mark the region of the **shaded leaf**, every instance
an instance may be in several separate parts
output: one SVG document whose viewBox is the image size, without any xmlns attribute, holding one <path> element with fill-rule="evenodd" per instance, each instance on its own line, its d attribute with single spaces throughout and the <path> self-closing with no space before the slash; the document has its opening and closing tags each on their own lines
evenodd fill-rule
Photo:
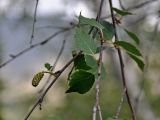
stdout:
<svg viewBox="0 0 160 120">
<path fill-rule="evenodd" d="M 105 28 L 98 22 L 94 19 L 93 18 L 89 18 L 83 17 L 80 13 L 79 20 L 79 24 L 84 24 L 96 27 L 100 29 L 101 29 Z"/>
<path fill-rule="evenodd" d="M 75 38 L 77 47 L 85 53 L 88 54 L 92 54 L 96 53 L 96 45 L 93 40 L 88 34 L 89 33 L 87 33 L 80 28 L 76 28 Z"/>
<path fill-rule="evenodd" d="M 106 21 L 102 20 L 101 19 L 100 24 L 102 24 L 104 27 L 104 29 L 102 29 L 105 41 L 106 40 L 111 40 L 113 38 L 114 34 L 115 34 L 114 29 L 112 24 Z"/>
<path fill-rule="evenodd" d="M 86 63 L 85 59 L 84 54 L 82 54 L 78 56 L 74 61 L 74 65 L 75 69 L 79 69 L 88 70 L 92 68 L 90 67 L 86 64 Z"/>
<path fill-rule="evenodd" d="M 118 14 L 122 16 L 130 15 L 134 15 L 130 12 L 118 9 L 113 7 L 112 10 L 113 8 L 113 12 L 114 11 Z"/>
<path fill-rule="evenodd" d="M 126 51 L 130 53 L 138 56 L 142 56 L 142 55 L 138 49 L 136 47 L 129 43 L 125 41 L 117 41 L 113 43 L 116 45 L 118 45 L 125 49 Z"/>
<path fill-rule="evenodd" d="M 69 88 L 66 92 L 66 93 L 77 92 L 81 94 L 83 94 L 89 91 L 93 85 L 95 80 L 95 78 L 93 74 L 83 70 L 78 70 L 74 72 L 71 76 L 71 78 L 69 82 Z"/>
<path fill-rule="evenodd" d="M 136 35 L 136 34 L 125 29 L 124 29 L 127 34 L 138 44 L 139 44 L 140 40 L 139 39 Z"/>
<path fill-rule="evenodd" d="M 129 53 L 128 53 L 131 58 L 136 62 L 139 68 L 143 71 L 144 69 L 145 64 L 144 63 L 142 60 L 135 56 Z"/>
<path fill-rule="evenodd" d="M 49 63 L 45 63 L 45 65 L 44 65 L 47 70 L 50 71 L 52 67 Z"/>
</svg>

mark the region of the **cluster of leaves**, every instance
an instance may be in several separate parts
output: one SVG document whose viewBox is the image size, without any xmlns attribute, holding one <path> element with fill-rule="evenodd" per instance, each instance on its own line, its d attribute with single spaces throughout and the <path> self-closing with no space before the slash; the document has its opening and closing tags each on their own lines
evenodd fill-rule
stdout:
<svg viewBox="0 0 160 120">
<path fill-rule="evenodd" d="M 98 74 L 98 66 L 97 61 L 95 58 L 95 54 L 99 53 L 99 48 L 103 46 L 100 46 L 100 35 L 95 32 L 95 31 L 90 34 L 84 28 L 84 26 L 94 27 L 97 31 L 101 30 L 102 31 L 104 36 L 103 41 L 106 42 L 110 41 L 114 46 L 120 48 L 120 47 L 124 49 L 130 57 L 131 58 L 135 61 L 141 70 L 145 69 L 144 68 L 144 64 L 142 60 L 142 55 L 138 49 L 132 44 L 126 41 L 118 41 L 112 42 L 113 36 L 115 35 L 115 31 L 112 24 L 106 21 L 102 20 L 101 19 L 98 23 L 95 19 L 92 19 L 84 17 L 80 14 L 79 19 L 78 17 L 79 23 L 78 25 L 75 29 L 75 33 L 74 38 L 75 36 L 76 45 L 79 50 L 83 52 L 83 53 L 79 55 L 75 60 L 74 58 L 74 68 L 70 73 L 68 79 L 69 77 L 69 87 L 66 93 L 77 92 L 81 94 L 83 94 L 87 92 L 91 89 Z M 32 86 L 37 86 L 42 78 L 44 73 L 40 72 L 41 73 L 36 74 L 32 81 Z M 124 30 L 137 45 L 138 45 L 140 41 L 139 39 L 134 33 L 124 29 Z M 124 11 L 122 11 L 116 8 L 113 8 L 114 11 L 122 16 L 127 15 L 131 15 L 131 13 Z M 101 77 L 104 81 L 106 78 L 105 69 L 102 65 L 102 70 Z M 50 73 L 52 71 L 50 71 L 52 67 L 49 63 L 46 63 L 45 66 L 49 72 L 46 73 Z M 75 50 L 72 55 L 73 55 L 73 57 L 77 54 Z M 93 39 L 94 34 L 95 38 Z"/>
<path fill-rule="evenodd" d="M 99 35 L 96 35 L 96 39 L 93 39 L 92 35 L 97 33 L 92 32 L 94 33 L 90 35 L 82 26 L 87 25 L 85 26 L 95 27 L 97 31 L 98 30 L 101 29 L 104 35 L 104 42 L 107 41 L 111 41 L 113 37 L 115 34 L 114 29 L 112 24 L 106 21 L 102 20 L 101 19 L 98 23 L 95 19 L 92 19 L 84 17 L 80 14 L 79 19 L 79 23 L 78 27 L 75 28 L 75 37 L 76 45 L 79 50 L 83 51 L 83 54 L 79 55 L 74 61 L 74 69 L 70 77 L 69 78 L 69 87 L 66 93 L 75 92 L 79 92 L 77 93 L 83 94 L 89 91 L 92 87 L 97 76 L 98 68 L 97 61 L 94 57 L 95 54 L 97 54 L 97 49 L 98 49 L 100 45 L 95 43 L 100 43 L 99 39 Z M 112 42 L 114 46 L 121 47 L 125 50 L 130 57 L 136 62 L 141 70 L 143 70 L 144 66 L 144 62 L 139 58 L 143 56 L 142 55 L 138 49 L 135 46 L 128 42 L 124 41 L 114 41 L 116 42 Z M 134 40 L 137 45 L 139 44 L 139 40 L 137 36 L 133 33 L 125 29 L 124 29 L 127 34 Z M 126 12 L 122 12 L 119 10 L 114 8 L 114 9 L 117 13 L 121 13 L 123 15 L 127 15 L 132 13 Z M 102 68 L 102 79 L 106 79 L 104 65 Z M 76 52 L 74 52 L 73 57 L 75 53 L 76 55 Z"/>
</svg>

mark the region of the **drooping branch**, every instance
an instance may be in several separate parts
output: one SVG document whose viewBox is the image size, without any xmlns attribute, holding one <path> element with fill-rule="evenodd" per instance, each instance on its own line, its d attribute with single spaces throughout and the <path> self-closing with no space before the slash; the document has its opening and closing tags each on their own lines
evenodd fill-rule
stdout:
<svg viewBox="0 0 160 120">
<path fill-rule="evenodd" d="M 134 110 L 132 105 L 131 102 L 127 86 L 126 81 L 125 73 L 124 68 L 124 64 L 121 51 L 120 48 L 116 48 L 118 53 L 120 65 L 122 80 L 124 89 L 126 89 L 126 92 L 125 92 L 128 104 L 132 115 L 132 119 L 135 120 L 136 120 L 136 118 Z M 120 40 L 118 38 L 116 26 L 115 16 L 112 7 L 113 9 L 112 0 L 109 0 L 110 9 L 111 13 L 111 15 L 113 26 L 115 33 L 115 41 L 116 41 Z"/>
</svg>

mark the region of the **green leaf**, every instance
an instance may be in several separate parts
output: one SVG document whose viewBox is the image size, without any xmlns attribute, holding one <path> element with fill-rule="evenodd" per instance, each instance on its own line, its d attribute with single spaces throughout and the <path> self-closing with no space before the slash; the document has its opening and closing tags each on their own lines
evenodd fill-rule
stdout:
<svg viewBox="0 0 160 120">
<path fill-rule="evenodd" d="M 142 55 L 138 49 L 136 47 L 129 43 L 125 41 L 117 41 L 113 43 L 116 45 L 118 45 L 125 49 L 126 51 L 130 53 L 138 56 L 142 56 Z"/>
<path fill-rule="evenodd" d="M 47 70 L 50 71 L 52 67 L 49 63 L 45 63 L 45 65 L 44 65 Z"/>
<path fill-rule="evenodd" d="M 88 54 L 92 54 L 92 55 L 96 53 L 96 45 L 94 41 L 89 35 L 89 34 L 85 32 L 85 31 L 80 28 L 76 28 L 75 38 L 77 47 L 85 53 Z"/>
<path fill-rule="evenodd" d="M 85 59 L 84 54 L 79 55 L 74 61 L 74 64 L 75 70 L 78 69 L 88 70 L 92 68 L 90 67 L 86 64 L 86 63 Z"/>
<path fill-rule="evenodd" d="M 97 61 L 93 56 L 89 55 L 85 55 L 85 58 L 86 64 L 92 68 L 97 67 L 95 68 L 99 67 L 97 65 Z"/>
<path fill-rule="evenodd" d="M 102 24 L 104 27 L 104 29 L 102 29 L 104 36 L 105 40 L 111 40 L 113 38 L 114 34 L 115 34 L 114 29 L 112 24 L 106 21 L 102 20 L 101 19 L 100 24 Z"/>
<path fill-rule="evenodd" d="M 71 76 L 71 78 L 69 82 L 69 88 L 66 92 L 66 93 L 77 92 L 81 94 L 83 94 L 89 91 L 93 85 L 95 80 L 95 78 L 93 74 L 83 70 L 78 70 L 74 72 Z"/>
<path fill-rule="evenodd" d="M 144 63 L 142 60 L 135 56 L 129 53 L 128 54 L 137 64 L 139 68 L 143 71 L 144 69 L 145 64 Z"/>
<path fill-rule="evenodd" d="M 98 69 L 97 60 L 92 57 L 94 56 L 86 55 L 85 56 L 86 64 L 92 68 L 87 71 L 95 75 L 97 79 L 98 72 Z M 102 65 L 102 69 L 101 78 L 102 80 L 106 80 L 106 71 L 104 65 Z"/>
<path fill-rule="evenodd" d="M 84 24 L 96 27 L 100 29 L 101 29 L 105 28 L 98 22 L 94 19 L 93 18 L 89 18 L 83 17 L 80 13 L 79 20 L 79 24 Z"/>
<path fill-rule="evenodd" d="M 114 11 L 118 14 L 122 16 L 130 15 L 134 15 L 130 12 L 121 10 L 113 7 L 112 10 L 113 8 L 113 12 Z"/>
<path fill-rule="evenodd" d="M 127 34 L 128 34 L 138 45 L 140 41 L 139 38 L 135 35 L 137 34 L 133 34 L 135 33 L 129 31 L 125 29 L 124 29 Z"/>
</svg>

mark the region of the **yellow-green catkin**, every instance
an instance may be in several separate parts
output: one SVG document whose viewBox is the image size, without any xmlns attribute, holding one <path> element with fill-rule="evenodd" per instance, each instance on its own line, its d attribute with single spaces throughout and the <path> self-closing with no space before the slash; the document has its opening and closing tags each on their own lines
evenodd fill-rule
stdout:
<svg viewBox="0 0 160 120">
<path fill-rule="evenodd" d="M 37 73 L 35 76 L 34 76 L 32 80 L 32 84 L 34 87 L 38 86 L 39 82 L 40 82 L 44 75 L 44 73 L 42 72 Z"/>
</svg>

